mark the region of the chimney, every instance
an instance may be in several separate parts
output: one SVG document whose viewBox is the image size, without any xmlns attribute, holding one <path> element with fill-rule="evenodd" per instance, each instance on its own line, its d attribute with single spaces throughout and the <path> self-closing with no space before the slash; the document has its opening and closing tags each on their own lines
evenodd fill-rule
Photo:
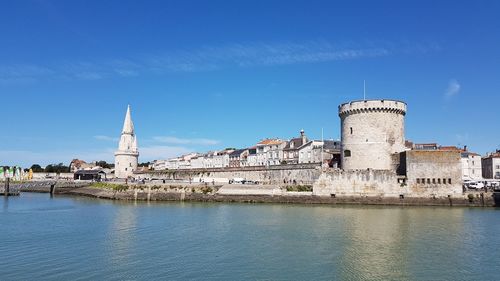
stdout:
<svg viewBox="0 0 500 281">
<path fill-rule="evenodd" d="M 300 133 L 302 140 L 302 145 L 306 143 L 307 143 L 307 137 L 305 135 L 305 131 L 303 130 L 301 130 Z"/>
</svg>

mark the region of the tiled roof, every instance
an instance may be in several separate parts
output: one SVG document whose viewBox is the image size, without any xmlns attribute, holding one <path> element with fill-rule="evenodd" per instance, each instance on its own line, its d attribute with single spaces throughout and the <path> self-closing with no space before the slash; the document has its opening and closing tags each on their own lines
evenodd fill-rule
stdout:
<svg viewBox="0 0 500 281">
<path fill-rule="evenodd" d="M 228 156 L 233 157 L 237 157 L 241 155 L 243 153 L 249 149 L 239 149 L 234 151 Z"/>
<path fill-rule="evenodd" d="M 257 144 L 258 145 L 278 145 L 283 143 L 285 141 L 278 139 L 266 139 L 262 141 Z"/>
<path fill-rule="evenodd" d="M 301 146 L 304 144 L 302 138 L 294 138 L 290 140 L 285 147 L 284 150 L 296 150 Z M 307 138 L 306 141 L 307 143 Z M 293 148 L 292 146 L 293 143 Z"/>
</svg>

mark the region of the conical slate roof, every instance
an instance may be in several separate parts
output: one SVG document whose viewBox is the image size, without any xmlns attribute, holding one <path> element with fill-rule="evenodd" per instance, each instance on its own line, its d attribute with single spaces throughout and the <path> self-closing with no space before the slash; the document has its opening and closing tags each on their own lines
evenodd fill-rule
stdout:
<svg viewBox="0 0 500 281">
<path fill-rule="evenodd" d="M 134 126 L 131 117 L 131 108 L 129 104 L 128 106 L 123 127 L 122 134 L 127 134 L 134 135 Z"/>
</svg>

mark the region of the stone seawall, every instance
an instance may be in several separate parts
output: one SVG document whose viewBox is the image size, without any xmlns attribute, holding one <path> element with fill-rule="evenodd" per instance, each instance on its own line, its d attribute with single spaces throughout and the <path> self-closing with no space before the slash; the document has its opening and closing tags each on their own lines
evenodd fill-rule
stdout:
<svg viewBox="0 0 500 281">
<path fill-rule="evenodd" d="M 251 203 L 274 203 L 297 204 L 316 204 L 339 205 L 345 204 L 349 205 L 377 205 L 410 206 L 439 206 L 462 207 L 491 207 L 500 206 L 500 193 L 490 193 L 483 196 L 475 196 L 472 200 L 465 195 L 460 198 L 398 198 L 361 196 L 355 197 L 346 196 L 344 197 L 334 197 L 303 195 L 231 195 L 209 194 L 182 192 L 148 192 L 147 190 L 139 191 L 134 190 L 124 191 L 114 191 L 87 187 L 89 188 L 59 189 L 56 194 L 65 195 L 84 196 L 96 198 L 115 200 L 137 201 L 182 201 L 205 202 L 228 202 Z"/>
</svg>

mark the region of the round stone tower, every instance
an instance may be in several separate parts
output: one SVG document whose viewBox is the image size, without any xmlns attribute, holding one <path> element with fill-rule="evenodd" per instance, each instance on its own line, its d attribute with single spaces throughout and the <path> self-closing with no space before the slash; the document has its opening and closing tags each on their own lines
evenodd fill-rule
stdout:
<svg viewBox="0 0 500 281">
<path fill-rule="evenodd" d="M 115 153 L 115 177 L 124 179 L 133 176 L 133 172 L 137 169 L 138 165 L 138 159 L 139 155 L 136 135 L 135 134 L 134 126 L 132 121 L 131 114 L 130 106 L 128 106 L 123 128 L 120 140 L 118 149 Z"/>
<path fill-rule="evenodd" d="M 384 170 L 391 170 L 395 169 L 399 158 L 397 154 L 405 150 L 405 125 L 404 120 L 406 113 L 406 103 L 400 101 L 390 100 L 365 100 L 361 101 L 353 101 L 339 106 L 339 115 L 341 119 L 341 140 L 342 144 L 341 159 L 342 166 L 344 170 L 361 170 L 365 169 Z"/>
</svg>

